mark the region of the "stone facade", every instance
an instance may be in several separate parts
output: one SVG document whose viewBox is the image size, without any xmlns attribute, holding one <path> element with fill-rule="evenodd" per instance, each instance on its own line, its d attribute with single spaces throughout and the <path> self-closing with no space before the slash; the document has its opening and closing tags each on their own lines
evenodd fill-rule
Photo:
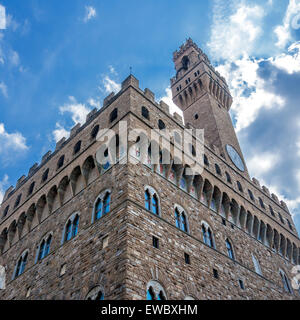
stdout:
<svg viewBox="0 0 300 320">
<path fill-rule="evenodd" d="M 234 166 L 226 154 L 224 144 L 229 142 L 240 150 L 231 122 L 228 130 L 229 109 L 232 102 L 223 77 L 215 73 L 223 84 L 224 92 L 220 101 L 221 108 L 217 105 L 212 114 L 212 106 L 216 100 L 207 88 L 205 101 L 194 96 L 190 113 L 182 104 L 186 125 L 193 119 L 192 126 L 196 128 L 201 126 L 192 115 L 199 111 L 199 122 L 209 118 L 215 129 L 210 131 L 215 137 L 205 137 L 205 154 L 208 160 L 201 174 L 186 179 L 186 185 L 182 184 L 185 164 L 175 166 L 175 179 L 170 179 L 172 165 L 162 165 L 163 172 L 159 172 L 160 165 L 136 164 L 119 162 L 106 168 L 97 164 L 96 152 L 103 143 L 94 138 L 98 128 L 109 128 L 118 133 L 120 121 L 126 121 L 128 130 L 139 128 L 147 132 L 158 127 L 158 121 L 162 120 L 167 128 L 182 131 L 185 127 L 180 116 L 170 114 L 168 106 L 164 102 L 157 103 L 153 94 L 149 89 L 141 90 L 137 79 L 131 75 L 123 83 L 119 93 L 110 95 L 106 98 L 102 109 L 92 111 L 87 117 L 86 123 L 73 128 L 69 139 L 58 142 L 56 150 L 45 155 L 40 164 L 32 167 L 27 176 L 20 178 L 16 187 L 12 187 L 6 192 L 0 211 L 0 264 L 6 267 L 6 290 L 0 290 L 0 299 L 84 299 L 97 296 L 97 287 L 102 292 L 104 299 L 145 299 L 149 283 L 159 283 L 167 299 L 183 299 L 187 297 L 198 299 L 299 299 L 299 293 L 291 288 L 292 267 L 300 263 L 300 241 L 291 216 L 285 203 L 281 202 L 255 179 L 250 179 L 247 171 L 241 172 Z M 108 191 L 111 197 L 109 212 L 95 220 L 97 198 L 104 191 Z M 154 214 L 145 208 L 145 191 L 149 187 L 158 197 L 158 214 Z M 78 232 L 69 241 L 64 241 L 68 219 L 75 214 L 79 215 Z M 187 231 L 177 227 L 174 214 L 176 205 L 183 209 L 187 220 Z M 180 69 L 179 57 L 197 47 L 189 40 L 174 56 L 176 71 Z M 50 250 L 44 258 L 38 259 L 42 240 L 50 234 L 52 235 Z M 211 229 L 213 244 L 208 244 L 203 237 L 203 224 Z M 27 262 L 23 272 L 16 276 L 18 261 L 27 253 Z M 229 257 L 226 239 L 231 243 L 234 258 Z M 252 254 L 258 260 L 261 272 L 255 269 Z M 283 286 L 282 272 L 287 276 L 289 288 Z M 134 156 L 135 147 L 130 143 L 128 157 Z M 143 105 L 149 112 L 149 119 L 143 116 L 141 110 Z M 175 102 L 177 81 L 171 80 Z M 159 240 L 159 248 L 153 247 L 153 237 Z M 111 122 L 111 114 L 117 109 L 117 118 Z M 80 150 L 74 154 L 74 148 L 80 140 Z M 202 53 L 202 59 L 209 66 L 208 58 Z M 221 174 L 216 174 L 215 163 L 219 166 Z M 249 196 L 248 189 L 253 193 L 253 199 Z"/>
</svg>

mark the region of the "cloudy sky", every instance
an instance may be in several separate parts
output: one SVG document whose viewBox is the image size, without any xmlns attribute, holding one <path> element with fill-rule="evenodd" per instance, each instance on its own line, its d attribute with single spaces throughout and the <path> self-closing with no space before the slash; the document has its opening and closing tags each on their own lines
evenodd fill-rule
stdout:
<svg viewBox="0 0 300 320">
<path fill-rule="evenodd" d="M 80 0 L 67 1 L 55 0 L 48 1 L 30 0 L 0 0 L 0 201 L 3 196 L 3 192 L 21 176 L 49 150 L 54 150 L 55 142 L 67 134 L 75 123 L 84 121 L 86 114 L 93 108 L 101 108 L 103 100 L 110 92 L 119 90 L 121 81 L 128 76 L 131 67 L 135 76 L 139 79 L 141 88 L 147 87 L 155 92 L 157 100 L 163 99 L 171 105 L 169 80 L 174 74 L 171 54 L 190 36 L 208 55 L 214 65 L 228 81 L 234 99 L 231 114 L 251 175 L 257 178 L 288 203 L 300 233 L 300 27 L 300 0 L 191 0 L 187 1 L 169 0 L 128 1 Z"/>
</svg>

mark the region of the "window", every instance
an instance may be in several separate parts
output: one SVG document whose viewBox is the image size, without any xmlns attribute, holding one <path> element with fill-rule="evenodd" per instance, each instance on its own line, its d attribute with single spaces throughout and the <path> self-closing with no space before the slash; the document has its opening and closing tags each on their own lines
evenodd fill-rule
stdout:
<svg viewBox="0 0 300 320">
<path fill-rule="evenodd" d="M 149 110 L 144 106 L 142 106 L 141 111 L 143 117 L 149 120 Z"/>
<path fill-rule="evenodd" d="M 146 187 L 144 192 L 145 202 L 145 208 L 153 213 L 153 214 L 158 215 L 160 214 L 159 209 L 159 202 L 158 197 L 156 193 L 153 188 L 149 187 Z"/>
<path fill-rule="evenodd" d="M 232 184 L 232 181 L 230 176 L 228 172 L 225 172 L 226 178 L 228 183 Z"/>
<path fill-rule="evenodd" d="M 3 214 L 3 219 L 6 215 L 7 216 L 9 208 L 9 206 L 7 206 L 4 211 Z"/>
<path fill-rule="evenodd" d="M 34 190 L 35 182 L 32 182 L 28 190 L 28 196 L 32 194 L 33 190 Z"/>
<path fill-rule="evenodd" d="M 49 254 L 50 250 L 51 243 L 52 239 L 52 235 L 50 234 L 47 239 L 43 239 L 39 247 L 37 261 L 39 261 L 41 260 Z"/>
<path fill-rule="evenodd" d="M 159 239 L 154 236 L 153 235 L 152 240 L 153 247 L 159 249 Z"/>
<path fill-rule="evenodd" d="M 196 115 L 195 113 L 194 118 L 196 121 L 199 117 L 199 115 L 197 114 Z"/>
<path fill-rule="evenodd" d="M 227 253 L 230 259 L 234 260 L 234 254 L 233 249 L 231 243 L 228 239 L 226 239 L 226 243 Z"/>
<path fill-rule="evenodd" d="M 243 189 L 241 184 L 238 180 L 237 183 L 237 185 L 240 192 L 243 192 Z"/>
<path fill-rule="evenodd" d="M 225 227 L 226 225 L 226 221 L 223 217 L 222 219 L 222 223 Z"/>
<path fill-rule="evenodd" d="M 158 121 L 158 127 L 160 130 L 164 130 L 166 127 L 164 122 L 160 119 Z"/>
<path fill-rule="evenodd" d="M 215 279 L 219 279 L 219 277 L 218 270 L 214 269 L 213 270 L 213 275 Z"/>
<path fill-rule="evenodd" d="M 96 138 L 99 131 L 99 127 L 100 129 L 99 125 L 96 125 L 92 130 L 91 134 L 91 138 L 94 139 Z"/>
<path fill-rule="evenodd" d="M 202 230 L 203 242 L 207 245 L 213 248 L 215 248 L 213 237 L 211 229 L 206 222 L 202 222 Z"/>
<path fill-rule="evenodd" d="M 239 279 L 239 285 L 242 290 L 246 289 L 245 288 L 243 280 Z"/>
<path fill-rule="evenodd" d="M 204 160 L 203 158 L 204 164 L 208 167 L 209 167 L 209 163 L 208 159 L 206 155 L 204 155 Z"/>
<path fill-rule="evenodd" d="M 285 223 L 283 219 L 282 216 L 278 211 L 278 215 L 282 224 L 286 224 Z"/>
<path fill-rule="evenodd" d="M 111 123 L 115 120 L 117 119 L 118 115 L 118 109 L 116 108 L 111 112 L 110 117 L 110 123 Z"/>
<path fill-rule="evenodd" d="M 261 208 L 265 209 L 265 206 L 262 199 L 259 197 L 259 201 Z"/>
<path fill-rule="evenodd" d="M 289 227 L 292 232 L 293 230 L 293 228 L 291 223 L 287 218 L 287 222 Z"/>
<path fill-rule="evenodd" d="M 278 271 L 280 272 L 280 276 L 281 276 L 284 288 L 285 291 L 289 293 L 292 293 L 292 291 L 289 280 L 286 275 L 284 271 L 282 270 Z"/>
<path fill-rule="evenodd" d="M 185 253 L 184 252 L 184 256 L 185 262 L 186 264 L 190 264 L 190 258 L 189 254 Z"/>
<path fill-rule="evenodd" d="M 255 268 L 255 272 L 260 275 L 262 275 L 262 273 L 260 265 L 258 260 L 252 253 L 252 260 Z"/>
<path fill-rule="evenodd" d="M 195 157 L 196 155 L 196 151 L 194 146 L 190 143 L 189 146 L 189 151 L 192 155 L 193 156 Z"/>
<path fill-rule="evenodd" d="M 104 300 L 104 293 L 103 293 L 104 291 L 102 287 L 101 286 L 97 286 L 95 287 L 91 290 L 90 291 L 86 297 L 86 300 Z"/>
<path fill-rule="evenodd" d="M 66 242 L 70 240 L 75 237 L 78 233 L 79 221 L 79 215 L 77 214 L 73 214 L 68 220 L 65 227 L 63 238 L 63 242 Z"/>
<path fill-rule="evenodd" d="M 175 208 L 175 219 L 176 227 L 180 229 L 185 232 L 188 232 L 188 228 L 186 215 L 184 211 L 181 207 L 180 208 L 179 206 Z"/>
<path fill-rule="evenodd" d="M 18 196 L 15 203 L 14 208 L 17 208 L 19 205 L 21 200 L 22 194 L 18 195 Z"/>
<path fill-rule="evenodd" d="M 275 217 L 275 213 L 272 207 L 270 206 L 272 205 L 269 205 L 269 209 L 272 216 Z"/>
<path fill-rule="evenodd" d="M 221 176 L 222 175 L 220 167 L 219 168 L 218 164 L 215 164 L 215 169 L 217 174 Z"/>
<path fill-rule="evenodd" d="M 146 299 L 149 300 L 166 300 L 166 295 L 164 290 L 160 283 L 156 281 L 152 280 L 147 284 L 147 288 Z"/>
<path fill-rule="evenodd" d="M 99 195 L 96 201 L 94 208 L 94 213 L 92 222 L 93 221 L 95 221 L 99 219 L 111 211 L 110 210 L 111 195 L 110 191 L 106 190 Z"/>
<path fill-rule="evenodd" d="M 19 259 L 17 263 L 14 275 L 14 279 L 21 275 L 25 270 L 27 262 L 28 256 L 28 251 L 22 254 L 22 255 Z"/>
<path fill-rule="evenodd" d="M 45 171 L 42 176 L 42 182 L 44 182 L 48 179 L 49 169 L 45 170 Z"/>
<path fill-rule="evenodd" d="M 81 147 L 81 141 L 79 141 L 75 144 L 74 149 L 74 154 L 76 154 L 80 151 Z"/>
<path fill-rule="evenodd" d="M 255 201 L 252 191 L 248 189 L 248 193 L 251 200 L 254 201 Z"/>
<path fill-rule="evenodd" d="M 61 168 L 63 166 L 65 157 L 63 154 L 59 159 L 57 165 L 57 169 Z"/>
</svg>

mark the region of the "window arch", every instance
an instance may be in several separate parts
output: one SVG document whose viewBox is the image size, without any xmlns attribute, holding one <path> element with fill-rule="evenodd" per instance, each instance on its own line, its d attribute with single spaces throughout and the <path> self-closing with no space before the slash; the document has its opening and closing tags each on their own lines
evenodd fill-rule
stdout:
<svg viewBox="0 0 300 320">
<path fill-rule="evenodd" d="M 59 159 L 57 165 L 57 169 L 61 168 L 63 166 L 65 157 L 63 154 Z"/>
<path fill-rule="evenodd" d="M 36 182 L 32 182 L 28 190 L 28 192 L 27 196 L 31 195 L 34 189 L 35 183 Z"/>
<path fill-rule="evenodd" d="M 99 125 L 96 125 L 92 130 L 91 135 L 91 139 L 95 139 L 96 138 L 99 131 L 99 127 L 100 129 Z"/>
<path fill-rule="evenodd" d="M 203 241 L 204 243 L 213 248 L 215 248 L 215 242 L 214 244 L 213 234 L 210 227 L 207 223 L 203 221 L 201 224 L 202 228 L 201 226 Z"/>
<path fill-rule="evenodd" d="M 147 285 L 146 301 L 147 300 L 167 300 L 167 297 L 165 291 L 162 286 L 158 281 L 151 280 Z"/>
<path fill-rule="evenodd" d="M 286 224 L 285 223 L 281 214 L 281 213 L 278 212 L 278 215 L 282 224 Z"/>
<path fill-rule="evenodd" d="M 75 144 L 74 149 L 74 154 L 76 154 L 80 151 L 81 147 L 81 141 L 79 141 Z"/>
<path fill-rule="evenodd" d="M 160 119 L 158 121 L 158 127 L 160 130 L 164 130 L 166 127 L 164 122 Z"/>
<path fill-rule="evenodd" d="M 17 208 L 19 205 L 21 200 L 22 194 L 19 194 L 17 198 L 15 203 L 14 208 Z"/>
<path fill-rule="evenodd" d="M 252 254 L 252 260 L 254 265 L 255 271 L 257 274 L 262 275 L 262 273 L 261 269 L 260 264 L 257 258 Z"/>
<path fill-rule="evenodd" d="M 102 286 L 97 286 L 95 287 L 89 291 L 89 292 L 86 297 L 86 300 L 104 300 L 104 291 Z"/>
<path fill-rule="evenodd" d="M 248 193 L 251 200 L 254 201 L 255 201 L 252 191 L 248 189 Z"/>
<path fill-rule="evenodd" d="M 46 257 L 49 254 L 52 240 L 52 234 L 49 234 L 47 237 L 43 238 L 43 239 L 40 244 L 38 248 L 36 261 L 39 261 Z"/>
<path fill-rule="evenodd" d="M 144 106 L 142 106 L 141 111 L 142 116 L 147 119 L 149 120 L 150 116 L 149 118 L 149 110 Z"/>
<path fill-rule="evenodd" d="M 261 208 L 265 209 L 265 206 L 263 201 L 259 196 L 259 201 Z"/>
<path fill-rule="evenodd" d="M 204 163 L 208 168 L 209 166 L 209 162 L 207 156 L 204 154 L 203 159 Z"/>
<path fill-rule="evenodd" d="M 287 293 L 292 293 L 292 289 L 290 283 L 290 282 L 284 271 L 280 269 L 279 271 L 282 281 L 284 289 Z"/>
<path fill-rule="evenodd" d="M 272 205 L 269 205 L 269 209 L 272 216 L 275 217 L 275 213 L 272 207 L 270 206 Z"/>
<path fill-rule="evenodd" d="M 188 223 L 186 214 L 184 210 L 181 206 L 175 205 L 175 211 L 174 209 L 175 219 L 175 223 L 177 228 L 180 229 L 185 232 L 189 232 Z"/>
<path fill-rule="evenodd" d="M 234 251 L 233 252 L 233 247 L 229 239 L 226 239 L 226 245 L 227 253 L 230 259 L 235 260 Z"/>
<path fill-rule="evenodd" d="M 101 218 L 105 215 L 110 212 L 111 192 L 110 190 L 105 190 L 98 196 L 95 202 L 94 207 L 92 221 L 93 222 L 100 219 Z"/>
<path fill-rule="evenodd" d="M 146 210 L 150 211 L 154 214 L 158 216 L 160 215 L 160 208 L 159 199 L 157 195 L 157 193 L 152 187 L 148 186 L 146 186 L 144 190 L 144 192 L 145 206 Z"/>
<path fill-rule="evenodd" d="M 79 215 L 78 213 L 74 213 L 68 220 L 65 226 L 63 234 L 62 243 L 64 243 L 70 240 L 75 237 L 78 233 L 79 221 Z"/>
<path fill-rule="evenodd" d="M 14 279 L 21 275 L 25 270 L 28 258 L 28 250 L 26 250 L 19 258 L 17 264 L 15 268 L 15 270 L 13 278 Z"/>
<path fill-rule="evenodd" d="M 48 179 L 49 169 L 49 168 L 45 170 L 42 176 L 42 182 L 44 182 Z"/>
<path fill-rule="evenodd" d="M 8 205 L 3 212 L 3 218 L 7 216 L 9 209 L 9 205 Z"/>
</svg>

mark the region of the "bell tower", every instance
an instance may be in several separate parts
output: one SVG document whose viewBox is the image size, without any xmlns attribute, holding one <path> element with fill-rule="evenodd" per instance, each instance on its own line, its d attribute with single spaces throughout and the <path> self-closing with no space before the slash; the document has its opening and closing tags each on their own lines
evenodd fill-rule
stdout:
<svg viewBox="0 0 300 320">
<path fill-rule="evenodd" d="M 221 153 L 226 159 L 230 161 L 242 172 L 248 176 L 247 169 L 245 163 L 229 112 L 232 103 L 232 99 L 226 81 L 213 67 L 207 57 L 197 45 L 190 38 L 181 46 L 179 50 L 174 52 L 173 57 L 176 72 L 176 76 L 171 79 L 171 85 L 173 101 L 183 112 L 185 124 L 190 124 L 194 127 L 200 129 L 204 129 L 204 136 L 206 141 L 211 145 L 218 147 Z"/>
</svg>

